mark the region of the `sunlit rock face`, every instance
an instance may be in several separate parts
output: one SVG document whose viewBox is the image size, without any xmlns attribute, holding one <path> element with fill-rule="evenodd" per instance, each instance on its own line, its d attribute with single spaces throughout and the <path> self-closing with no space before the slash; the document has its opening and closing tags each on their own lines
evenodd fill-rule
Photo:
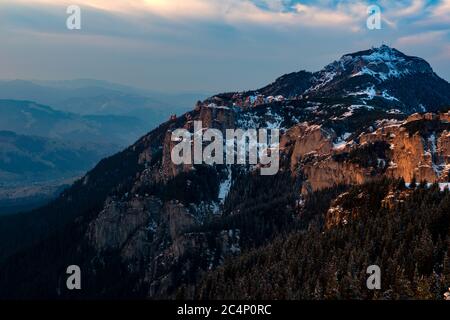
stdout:
<svg viewBox="0 0 450 320">
<path fill-rule="evenodd" d="M 431 182 L 447 182 L 449 178 L 450 161 L 450 125 L 448 121 L 449 113 L 439 114 L 426 113 L 428 114 L 415 114 L 402 121 L 395 122 L 389 121 L 380 121 L 377 128 L 370 132 L 361 134 L 355 139 L 349 139 L 336 145 L 333 141 L 336 135 L 331 131 L 327 131 L 316 125 L 301 124 L 288 130 L 281 140 L 281 151 L 290 154 L 290 167 L 297 175 L 300 170 L 305 179 L 301 193 L 306 193 L 340 184 L 358 184 L 382 176 L 397 178 L 404 178 L 407 183 L 415 178 L 418 182 L 424 180 Z"/>
</svg>

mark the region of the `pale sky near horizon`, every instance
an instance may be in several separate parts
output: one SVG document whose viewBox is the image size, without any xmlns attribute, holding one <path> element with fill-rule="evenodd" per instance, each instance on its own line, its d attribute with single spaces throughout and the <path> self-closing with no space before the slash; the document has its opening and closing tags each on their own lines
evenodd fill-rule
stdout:
<svg viewBox="0 0 450 320">
<path fill-rule="evenodd" d="M 304 69 L 315 72 L 346 53 L 362 50 L 385 43 L 411 55 L 422 57 L 430 63 L 438 75 L 450 81 L 450 0 L 353 1 L 319 0 L 128 0 L 0 0 L 0 79 L 40 79 L 44 80 L 85 78 L 100 79 L 155 90 L 179 92 L 186 91 L 215 92 L 252 89 L 265 85 L 283 74 Z M 368 30 L 366 26 L 367 7 L 372 4 L 380 5 L 382 12 L 382 30 Z M 81 6 L 81 30 L 70 31 L 66 27 L 66 7 L 73 4 Z"/>
</svg>

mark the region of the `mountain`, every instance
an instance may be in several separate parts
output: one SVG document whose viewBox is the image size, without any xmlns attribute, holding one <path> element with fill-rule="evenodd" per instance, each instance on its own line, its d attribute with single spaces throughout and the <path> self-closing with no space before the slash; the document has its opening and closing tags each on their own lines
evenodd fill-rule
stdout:
<svg viewBox="0 0 450 320">
<path fill-rule="evenodd" d="M 138 118 L 151 128 L 168 119 L 171 114 L 187 112 L 186 106 L 192 105 L 204 95 L 182 94 L 167 94 L 135 88 L 123 85 L 98 80 L 84 79 L 78 80 L 52 81 L 43 81 L 7 80 L 0 81 L 0 99 L 23 100 L 34 101 L 40 104 L 49 105 L 56 110 L 83 115 L 110 115 L 132 117 Z"/>
<path fill-rule="evenodd" d="M 75 179 L 73 177 L 68 179 L 63 179 L 51 181 L 29 183 L 28 185 L 22 185 L 14 186 L 8 185 L 5 187 L 0 185 L 0 215 L 7 215 L 30 211 L 36 208 L 41 207 L 58 197 L 61 192 L 72 184 Z"/>
<path fill-rule="evenodd" d="M 393 48 L 383 47 L 346 55 L 348 64 L 325 82 L 320 80 L 330 67 L 315 73 L 302 71 L 281 77 L 271 84 L 259 90 L 218 94 L 196 104 L 194 109 L 181 116 L 173 117 L 118 154 L 106 158 L 49 204 L 28 213 L 0 218 L 0 298 L 86 298 L 218 299 L 300 299 L 368 299 L 439 298 L 450 285 L 450 209 L 450 118 L 447 83 L 431 72 L 427 63 L 420 59 L 407 57 Z M 173 129 L 185 128 L 192 133 L 194 120 L 202 121 L 204 128 L 227 129 L 280 128 L 280 171 L 274 176 L 260 176 L 260 167 L 247 165 L 175 165 L 171 160 Z M 379 53 L 397 73 L 382 68 L 379 75 L 370 63 L 371 76 L 346 74 L 351 65 Z M 365 287 L 366 267 L 373 264 L 381 265 L 384 273 L 382 291 L 371 292 Z M 374 85 L 377 91 L 394 81 L 399 89 L 397 104 L 382 94 L 374 96 L 351 94 L 367 85 Z M 66 266 L 79 264 L 83 275 L 83 291 L 70 291 L 65 288 Z M 437 85 L 416 91 L 420 79 L 435 79 Z M 416 106 L 403 97 L 422 103 L 425 112 L 415 114 Z M 440 97 L 436 103 L 426 104 L 424 97 Z"/>
<path fill-rule="evenodd" d="M 126 145 L 144 133 L 147 127 L 145 123 L 135 118 L 109 115 L 110 116 L 91 115 L 81 116 L 76 114 L 58 111 L 46 106 L 30 101 L 4 100 L 0 100 L 0 127 L 2 130 L 15 132 L 19 134 L 39 136 L 81 142 L 89 141 L 119 146 Z"/>
<path fill-rule="evenodd" d="M 20 135 L 9 131 L 0 131 L 0 215 L 8 213 L 14 213 L 31 209 L 40 206 L 56 197 L 63 188 L 69 186 L 76 178 L 81 176 L 101 159 L 114 152 L 115 147 L 107 144 L 87 142 L 66 141 L 37 136 Z"/>
<path fill-rule="evenodd" d="M 313 85 L 304 93 L 309 95 L 334 98 L 357 97 L 365 101 L 370 101 L 378 98 L 388 105 L 391 105 L 407 113 L 431 111 L 439 111 L 440 107 L 449 105 L 450 99 L 450 84 L 438 77 L 429 64 L 424 59 L 408 56 L 395 49 L 384 45 L 380 47 L 343 56 L 340 60 L 334 62 L 313 75 Z"/>
<path fill-rule="evenodd" d="M 310 221 L 307 230 L 300 228 L 286 236 L 279 236 L 268 244 L 228 261 L 200 281 L 190 297 L 196 299 L 215 299 L 233 300 L 238 299 L 261 300 L 407 300 L 443 300 L 450 280 L 450 258 L 447 245 L 441 246 L 441 239 L 448 239 L 450 192 L 441 192 L 437 186 L 428 187 L 405 188 L 404 184 L 382 180 L 346 188 L 325 189 L 308 198 L 300 212 L 303 220 Z M 367 277 L 366 268 L 373 264 L 380 266 L 382 277 L 381 290 L 368 290 L 366 286 Z"/>
<path fill-rule="evenodd" d="M 102 144 L 65 142 L 60 140 L 46 138 L 35 136 L 19 135 L 13 132 L 5 131 L 0 131 L 0 174 L 2 177 L 2 186 L 12 181 L 19 181 L 23 184 L 41 181 L 46 181 L 63 177 L 68 178 L 78 174 L 82 174 L 102 158 L 111 153 L 111 148 Z"/>
<path fill-rule="evenodd" d="M 121 149 L 145 133 L 148 128 L 144 122 L 132 117 L 108 115 L 88 115 L 82 116 L 75 114 L 57 111 L 47 106 L 28 101 L 0 100 L 0 134 L 0 214 L 16 212 L 27 203 L 43 204 L 43 200 L 53 198 L 55 194 L 62 186 L 73 182 L 73 179 L 81 176 L 101 159 Z M 30 209 L 30 204 L 25 207 Z"/>
<path fill-rule="evenodd" d="M 437 111 L 450 105 L 450 84 L 435 73 L 430 65 L 421 58 L 408 56 L 393 48 L 384 45 L 380 47 L 345 55 L 317 72 L 313 73 L 304 71 L 288 74 L 281 77 L 272 84 L 258 90 L 240 93 L 229 94 L 218 95 L 218 97 L 225 100 L 224 104 L 231 103 L 237 103 L 237 105 L 253 106 L 262 104 L 279 95 L 289 99 L 320 99 L 324 102 L 347 102 L 351 101 L 355 104 L 366 105 L 375 105 L 387 110 L 395 109 L 408 114 L 416 112 Z"/>
<path fill-rule="evenodd" d="M 274 82 L 256 91 L 250 92 L 253 94 L 261 94 L 265 96 L 277 96 L 281 95 L 287 98 L 293 98 L 299 95 L 304 92 L 311 87 L 313 74 L 309 72 L 305 71 L 300 71 L 285 75 L 279 78 Z"/>
</svg>

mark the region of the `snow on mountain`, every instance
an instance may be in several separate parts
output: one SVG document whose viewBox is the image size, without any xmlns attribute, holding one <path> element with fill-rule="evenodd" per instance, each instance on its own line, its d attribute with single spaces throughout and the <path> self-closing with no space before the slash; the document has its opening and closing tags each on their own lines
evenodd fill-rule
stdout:
<svg viewBox="0 0 450 320">
<path fill-rule="evenodd" d="M 392 108 L 396 108 L 408 113 L 432 111 L 438 111 L 440 107 L 450 105 L 450 84 L 437 76 L 428 62 L 421 58 L 406 55 L 395 49 L 384 45 L 380 47 L 345 55 L 338 60 L 328 65 L 322 70 L 313 74 L 311 87 L 303 93 L 309 97 L 357 97 L 367 101 L 376 100 Z"/>
<path fill-rule="evenodd" d="M 407 56 L 395 49 L 384 45 L 380 47 L 352 54 L 344 55 L 341 59 L 330 64 L 321 71 L 314 75 L 314 84 L 307 92 L 315 91 L 325 86 L 334 80 L 338 80 L 343 77 L 347 77 L 354 78 L 364 76 L 368 76 L 376 79 L 378 83 L 394 78 L 399 78 L 406 75 L 410 75 L 418 73 L 431 74 L 433 73 L 431 66 L 424 60 L 420 58 Z"/>
<path fill-rule="evenodd" d="M 268 105 L 287 106 L 292 105 L 292 101 L 300 100 L 314 103 L 319 99 L 326 99 L 331 100 L 329 106 L 335 105 L 336 99 L 342 99 L 353 104 L 363 104 L 377 106 L 385 110 L 390 110 L 394 109 L 406 114 L 411 114 L 417 112 L 439 112 L 442 108 L 450 105 L 450 84 L 435 73 L 429 63 L 421 58 L 406 55 L 396 49 L 384 45 L 380 47 L 343 55 L 340 59 L 329 64 L 319 71 L 314 73 L 303 71 L 287 74 L 277 79 L 272 83 L 257 90 L 219 94 L 208 99 L 208 103 L 214 102 L 220 105 L 245 109 Z"/>
<path fill-rule="evenodd" d="M 432 73 L 433 71 L 429 64 L 423 59 L 415 57 L 409 57 L 397 50 L 384 45 L 379 48 L 376 48 L 355 57 L 356 61 L 354 62 L 363 62 L 363 66 L 360 71 L 354 74 L 353 76 L 357 76 L 367 74 L 378 79 L 381 82 L 389 79 L 390 78 L 398 78 L 404 75 L 419 73 Z"/>
</svg>

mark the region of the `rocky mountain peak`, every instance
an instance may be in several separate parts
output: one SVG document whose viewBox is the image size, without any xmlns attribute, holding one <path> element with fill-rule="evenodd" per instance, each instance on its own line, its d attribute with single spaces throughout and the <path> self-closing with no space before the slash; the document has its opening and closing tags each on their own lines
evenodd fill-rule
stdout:
<svg viewBox="0 0 450 320">
<path fill-rule="evenodd" d="M 394 107 L 408 113 L 431 111 L 436 112 L 441 107 L 450 104 L 449 83 L 436 75 L 428 62 L 421 58 L 406 55 L 398 50 L 385 45 L 379 47 L 344 55 L 338 60 L 326 66 L 320 71 L 313 74 L 310 88 L 306 90 L 305 94 L 311 97 L 342 98 L 355 98 L 364 103 L 371 103 L 382 104 L 389 108 Z M 413 96 L 411 92 L 417 92 Z"/>
<path fill-rule="evenodd" d="M 307 91 L 316 91 L 335 81 L 341 81 L 359 77 L 372 78 L 376 83 L 380 83 L 407 75 L 413 75 L 419 73 L 433 75 L 433 70 L 429 64 L 423 59 L 406 55 L 394 48 L 384 45 L 380 47 L 344 55 L 338 60 L 328 65 L 322 70 L 316 73 L 314 76 L 313 86 Z"/>
<path fill-rule="evenodd" d="M 380 47 L 344 56 L 340 60 L 352 68 L 353 76 L 355 76 L 367 74 L 376 78 L 381 81 L 391 78 L 397 78 L 407 74 L 424 73 L 432 74 L 433 70 L 429 64 L 423 59 L 416 57 L 407 56 L 398 50 L 385 45 Z"/>
</svg>

